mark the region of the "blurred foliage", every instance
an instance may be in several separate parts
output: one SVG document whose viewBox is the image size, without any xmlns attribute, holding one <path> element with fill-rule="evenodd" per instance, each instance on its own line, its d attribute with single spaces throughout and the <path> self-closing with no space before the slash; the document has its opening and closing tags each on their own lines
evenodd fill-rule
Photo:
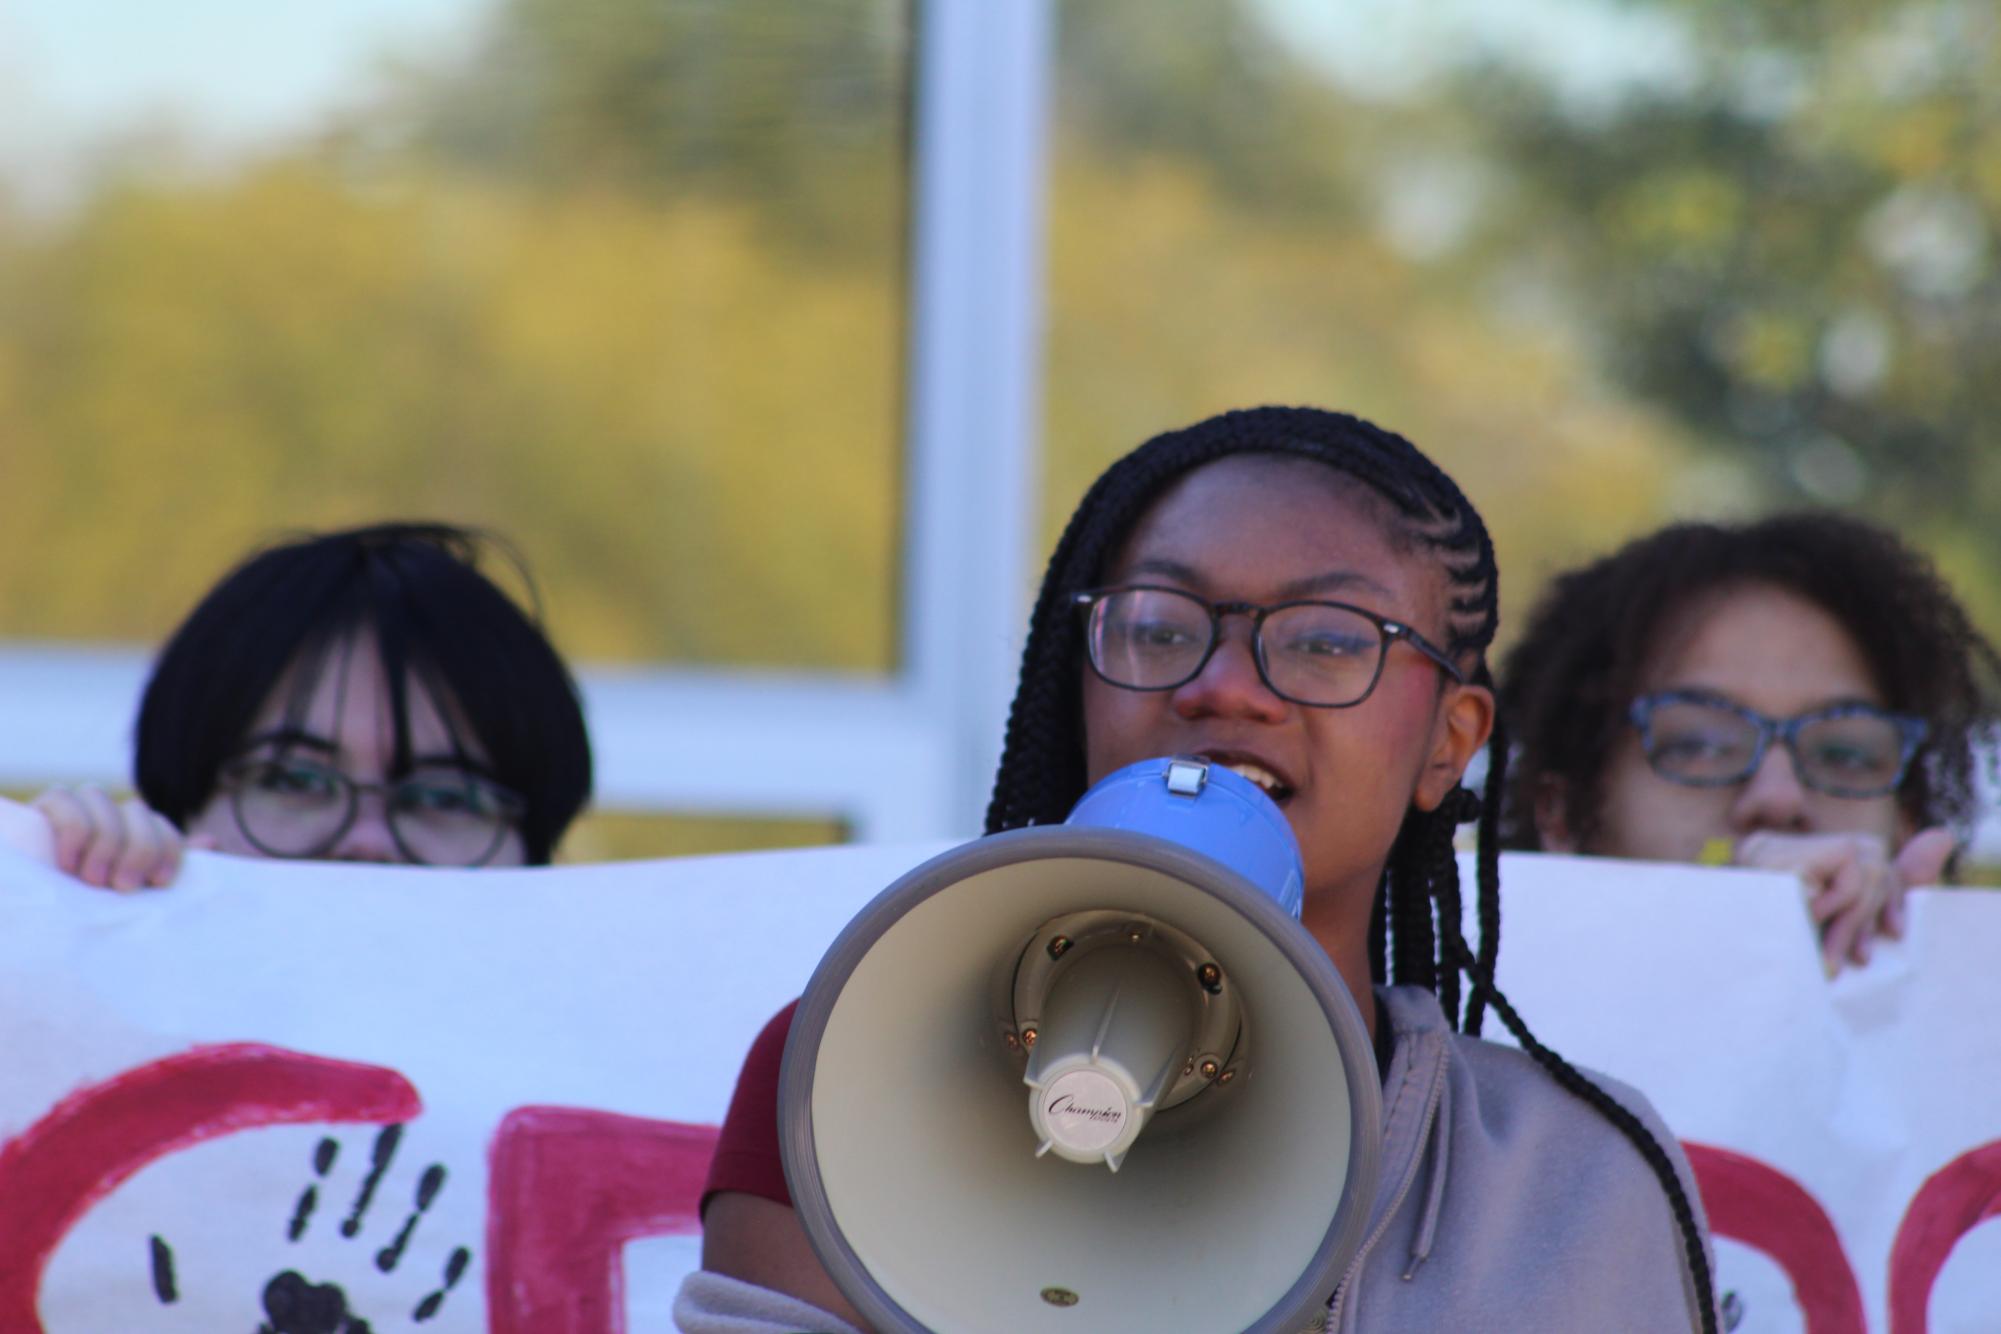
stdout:
<svg viewBox="0 0 2001 1334">
<path fill-rule="evenodd" d="M 557 856 L 558 864 L 577 864 L 831 845 L 848 841 L 847 829 L 838 821 L 803 819 L 762 819 L 587 810 L 565 835 Z"/>
<path fill-rule="evenodd" d="M 0 601 L 9 633 L 69 638 L 159 636 L 246 546 L 283 529 L 358 521 L 386 512 L 441 515 L 498 527 L 532 557 L 560 643 L 584 656 L 793 663 L 878 671 L 891 662 L 899 312 L 890 280 L 761 246 L 743 206 L 700 198 L 665 207 L 602 191 L 525 196 L 422 173 L 355 186 L 313 161 L 279 161 L 208 188 L 133 186 L 102 195 L 74 222 L 13 250 L 0 277 L 0 439 Z"/>
<path fill-rule="evenodd" d="M 1714 511 L 1734 501 L 1734 487 L 1685 468 L 1672 431 L 1597 389 L 1559 342 L 1515 335 L 1470 317 L 1463 294 L 1435 285 L 1364 232 L 1330 233 L 1311 224 L 1217 209 L 1195 170 L 1157 159 L 1128 165 L 1065 163 L 1053 188 L 1044 551 L 1051 547 L 1076 498 L 1109 461 L 1155 431 L 1236 406 L 1268 401 L 1338 405 L 1405 432 L 1451 472 L 1489 519 L 1504 572 L 1504 615 L 1547 575 L 1676 510 Z"/>
<path fill-rule="evenodd" d="M 891 0 L 831 0 L 784 6 L 740 0 L 502 0 L 468 59 L 439 69 L 406 69 L 399 104 L 410 141 L 430 159 L 542 192 L 611 187 L 660 202 L 695 194 L 731 196 L 756 205 L 760 220 L 817 252 L 875 257 L 901 230 L 906 13 Z"/>
<path fill-rule="evenodd" d="M 1050 191 L 1044 550 L 1052 544 L 1076 498 L 1107 462 L 1153 433 L 1231 407 L 1271 402 L 1313 403 L 1351 410 L 1408 435 L 1456 476 L 1490 522 L 1504 573 L 1504 628 L 1546 576 L 1674 515 L 1737 512 L 1757 504 L 1750 481 L 1727 464 L 1696 468 L 1675 424 L 1609 390 L 1565 331 L 1514 317 L 1475 270 L 1410 255 L 1383 222 L 1380 178 L 1398 165 L 1387 146 L 1411 130 L 1414 112 L 1355 102 L 1285 49 L 1238 3 L 1185 4 L 1176 24 L 1158 24 L 1150 0 L 1096 0 L 1060 10 L 1054 179 Z M 1436 136 L 1456 132 L 1447 116 Z"/>
<path fill-rule="evenodd" d="M 404 76 L 385 105 L 332 126 L 324 138 L 214 177 L 136 163 L 67 216 L 0 222 L 0 625 L 9 635 L 157 639 L 246 547 L 288 530 L 417 513 L 494 526 L 530 556 L 558 643 L 577 656 L 886 671 L 894 662 L 902 319 L 900 85 L 894 30 L 867 29 L 884 49 L 845 73 L 844 96 L 870 107 L 842 132 L 817 119 L 834 98 L 797 112 L 806 142 L 765 181 L 716 185 L 691 165 L 787 136 L 752 106 L 810 88 L 803 57 L 826 33 L 896 11 L 872 0 L 785 11 L 728 5 L 550 4 L 519 0 L 496 10 L 483 45 L 460 63 Z M 721 120 L 666 116 L 610 86 L 640 77 L 615 59 L 700 36 L 711 56 L 791 50 L 800 69 L 734 95 Z M 800 225 L 799 199 L 846 189 L 805 170 L 818 142 L 853 138 L 837 165 L 864 200 L 834 247 Z M 490 142 L 468 137 L 474 105 L 494 116 Z M 505 79 L 482 73 L 491 50 L 515 53 Z M 588 17 L 629 20 L 592 46 Z M 694 173 L 685 190 L 666 188 L 682 165 Z M 598 103 L 582 93 L 602 73 Z"/>
<path fill-rule="evenodd" d="M 156 639 L 245 547 L 288 529 L 423 512 L 497 527 L 528 553 L 560 644 L 577 657 L 888 671 L 896 661 L 908 14 L 896 0 L 499 0 L 464 51 L 401 58 L 382 93 L 305 140 L 225 169 L 177 170 L 161 135 L 71 210 L 41 217 L 0 205 L 0 631 L 17 637 Z M 1043 535 L 1052 536 L 1092 473 L 1147 435 L 1229 406 L 1288 400 L 1351 408 L 1407 433 L 1461 478 L 1494 527 L 1515 612 L 1548 573 L 1667 518 L 1808 498 L 1853 504 L 1911 531 L 1996 625 L 2001 591 L 1995 211 L 2001 204 L 2001 50 L 1991 9 L 1957 0 L 1873 6 L 1637 0 L 1683 26 L 1689 75 L 1586 106 L 1481 48 L 1405 98 L 1359 97 L 1285 45 L 1248 0 L 1185 0 L 1164 23 L 1157 0 L 1074 0 L 1061 6 L 1050 208 Z"/>
<path fill-rule="evenodd" d="M 1558 87 L 1494 60 L 1466 65 L 1443 95 L 1461 110 L 1475 151 L 1502 175 L 1476 246 L 1486 264 L 1538 270 L 1595 359 L 1626 391 L 1679 421 L 1709 450 L 1749 467 L 1773 502 L 1848 506 L 1918 537 L 1995 626 L 2001 602 L 2001 243 L 2001 12 L 1987 0 L 1911 0 L 1875 5 L 1657 0 L 1625 7 L 1658 17 L 1679 43 L 1661 58 L 1682 72 L 1607 105 L 1579 105 Z"/>
<path fill-rule="evenodd" d="M 1552 571 L 1665 520 L 1817 503 L 1855 510 L 1899 530 L 1931 554 L 1987 627 L 2001 631 L 2001 13 L 1975 0 L 1820 6 L 1789 0 L 1604 0 L 1634 42 L 1669 37 L 1644 76 L 1585 97 L 1525 44 L 1443 32 L 1434 72 L 1403 81 L 1394 95 L 1349 93 L 1304 51 L 1279 44 L 1247 0 L 1187 4 L 1164 26 L 1147 0 L 1098 0 L 1061 9 L 1057 207 L 1052 222 L 1051 468 L 1071 496 L 1097 465 L 1148 431 L 1236 402 L 1300 399 L 1354 408 L 1408 433 L 1462 479 L 1493 525 L 1516 609 Z M 1065 191 L 1096 192 L 1097 210 L 1066 211 Z M 1123 329 L 1106 318 L 1122 302 L 1145 310 Z M 1071 411 L 1097 429 L 1071 436 Z"/>
</svg>

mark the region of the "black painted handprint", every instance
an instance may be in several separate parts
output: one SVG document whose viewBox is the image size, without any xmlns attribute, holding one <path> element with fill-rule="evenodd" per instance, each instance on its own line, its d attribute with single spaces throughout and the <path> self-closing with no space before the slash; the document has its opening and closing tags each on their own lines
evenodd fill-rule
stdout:
<svg viewBox="0 0 2001 1334">
<path fill-rule="evenodd" d="M 263 1320 L 256 1334 L 375 1334 L 378 1325 L 351 1309 L 349 1294 L 335 1282 L 317 1283 L 291 1268 L 269 1279 L 262 1293 Z M 377 1134 L 371 1147 L 368 1169 L 345 1216 L 337 1226 L 339 1237 L 357 1241 L 402 1140 L 402 1125 L 389 1125 Z M 375 1252 L 372 1265 L 384 1275 L 397 1270 L 417 1228 L 446 1184 L 446 1168 L 433 1162 L 419 1176 L 410 1209 L 392 1238 Z M 321 1203 L 322 1186 L 328 1182 L 340 1156 L 341 1143 L 328 1136 L 317 1143 L 311 1161 L 312 1177 L 296 1200 L 285 1228 L 287 1242 L 297 1244 L 308 1236 Z M 411 1308 L 408 1320 L 419 1325 L 435 1317 L 469 1265 L 472 1253 L 463 1246 L 453 1249 L 444 1266 L 441 1281 Z M 173 1251 L 166 1241 L 157 1235 L 150 1239 L 152 1280 L 157 1299 L 166 1305 L 179 1301 Z"/>
</svg>

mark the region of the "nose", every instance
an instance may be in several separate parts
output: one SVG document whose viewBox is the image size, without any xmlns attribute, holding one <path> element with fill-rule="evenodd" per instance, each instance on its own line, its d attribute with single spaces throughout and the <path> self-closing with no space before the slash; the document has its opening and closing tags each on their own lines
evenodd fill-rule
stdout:
<svg viewBox="0 0 2001 1334">
<path fill-rule="evenodd" d="M 1173 701 L 1177 713 L 1186 718 L 1215 717 L 1238 718 L 1261 722 L 1275 722 L 1285 715 L 1286 701 L 1274 694 L 1261 675 L 1255 659 L 1250 625 L 1225 622 L 1220 641 L 1200 672 L 1192 680 L 1175 689 Z"/>
<path fill-rule="evenodd" d="M 1786 747 L 1775 742 L 1767 747 L 1758 767 L 1746 781 L 1732 805 L 1732 820 L 1740 833 L 1770 830 L 1785 832 L 1805 832 L 1809 827 L 1808 792 L 1799 779 L 1793 757 Z"/>
<path fill-rule="evenodd" d="M 327 860 L 387 864 L 403 862 L 404 858 L 389 826 L 386 797 L 379 791 L 363 791 L 358 794 L 355 817 L 327 856 Z"/>
</svg>

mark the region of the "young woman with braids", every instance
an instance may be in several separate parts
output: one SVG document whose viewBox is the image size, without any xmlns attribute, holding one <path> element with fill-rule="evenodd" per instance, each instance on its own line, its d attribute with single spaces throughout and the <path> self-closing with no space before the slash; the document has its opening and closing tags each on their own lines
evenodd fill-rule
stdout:
<svg viewBox="0 0 2001 1334">
<path fill-rule="evenodd" d="M 1307 872 L 1303 922 L 1339 967 L 1376 1041 L 1385 1092 L 1382 1178 L 1365 1250 L 1332 1302 L 1336 1329 L 1679 1330 L 1714 1328 L 1704 1228 L 1679 1150 L 1641 1097 L 1575 1069 L 1535 1041 L 1491 983 L 1498 928 L 1497 858 L 1489 843 L 1481 860 L 1482 951 L 1463 940 L 1453 833 L 1460 821 L 1492 815 L 1458 780 L 1493 728 L 1494 705 L 1483 655 L 1497 624 L 1497 576 L 1485 527 L 1453 482 L 1404 439 L 1351 417 L 1313 410 L 1268 408 L 1227 414 L 1152 440 L 1110 468 L 1084 499 L 1054 554 L 1036 607 L 987 824 L 989 832 L 1061 821 L 1090 782 L 1143 757 L 1200 753 L 1260 783 L 1287 815 Z M 710 1180 L 702 1272 L 684 1286 L 676 1314 L 685 1330 L 833 1329 L 858 1320 L 815 1260 L 786 1196 L 776 1139 L 775 1080 L 789 1013 L 765 1031 L 746 1064 Z M 1106 651 L 1102 627 L 1134 611 L 1152 623 L 1179 622 L 1193 651 L 1172 670 L 1139 669 Z M 1323 670 L 1302 671 L 1297 645 L 1335 643 L 1364 655 L 1365 669 L 1332 688 Z M 1501 1015 L 1526 1052 L 1475 1040 L 1485 1007 Z"/>
<path fill-rule="evenodd" d="M 2001 713 L 2001 660 L 1927 562 L 1890 532 L 1832 513 L 1800 513 L 1736 525 L 1689 523 L 1670 526 L 1555 580 L 1535 608 L 1505 671 L 1500 698 L 1517 747 L 1507 791 L 1505 841 L 1516 847 L 1662 860 L 1715 861 L 1796 872 L 1803 880 L 1827 971 L 1868 961 L 1872 937 L 1901 935 L 1906 889 L 1938 882 L 1977 811 L 1975 750 Z"/>
</svg>

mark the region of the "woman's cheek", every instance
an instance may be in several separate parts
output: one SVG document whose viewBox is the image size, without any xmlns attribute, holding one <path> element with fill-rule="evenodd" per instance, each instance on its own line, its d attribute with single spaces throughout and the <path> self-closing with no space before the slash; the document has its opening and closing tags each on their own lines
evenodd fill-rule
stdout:
<svg viewBox="0 0 2001 1334">
<path fill-rule="evenodd" d="M 494 854 L 484 865 L 497 868 L 520 867 L 526 865 L 525 843 L 519 829 L 511 829 L 505 837 L 501 845 Z"/>
<path fill-rule="evenodd" d="M 1621 756 L 1615 759 L 1602 782 L 1595 829 L 1583 851 L 1595 855 L 1658 861 L 1694 861 L 1702 859 L 1706 845 L 1715 840 L 1735 840 L 1730 818 L 1728 789 L 1701 789 L 1672 783 L 1647 770 L 1643 760 Z"/>
<path fill-rule="evenodd" d="M 1350 709 L 1321 711 L 1309 720 L 1317 768 L 1337 776 L 1369 775 L 1372 787 L 1387 779 L 1414 775 L 1428 750 L 1436 713 L 1436 693 L 1427 689 L 1413 690 L 1407 683 L 1398 682 L 1396 688 L 1374 694 L 1362 704 Z"/>
<path fill-rule="evenodd" d="M 1166 753 L 1169 748 L 1159 737 L 1168 692 L 1135 692 L 1111 688 L 1093 676 L 1087 676 L 1081 698 L 1087 787 L 1128 764 Z"/>
</svg>

